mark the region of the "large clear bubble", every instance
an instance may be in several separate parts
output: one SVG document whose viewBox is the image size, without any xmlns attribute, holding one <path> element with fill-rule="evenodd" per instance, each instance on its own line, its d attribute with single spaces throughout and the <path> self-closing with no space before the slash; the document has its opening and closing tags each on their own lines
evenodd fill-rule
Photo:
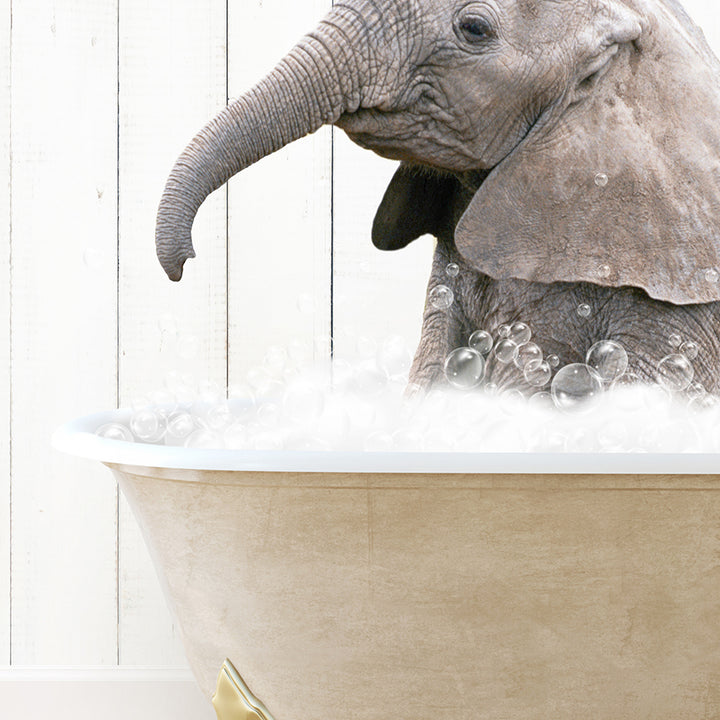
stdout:
<svg viewBox="0 0 720 720">
<path fill-rule="evenodd" d="M 515 357 L 514 362 L 517 367 L 522 370 L 531 362 L 538 361 L 542 361 L 543 355 L 541 348 L 537 344 L 530 342 L 526 342 L 519 347 L 517 356 Z"/>
<path fill-rule="evenodd" d="M 669 355 L 662 359 L 658 365 L 657 370 L 656 378 L 659 385 L 666 390 L 672 392 L 680 392 L 686 389 L 692 383 L 694 376 L 694 369 L 690 361 L 686 356 L 677 353 Z"/>
<path fill-rule="evenodd" d="M 567 365 L 559 370 L 552 381 L 551 392 L 555 406 L 564 411 L 578 411 L 587 410 L 590 406 L 592 401 L 597 400 L 603 390 L 603 381 L 599 374 L 591 367 L 584 364 L 577 363 Z"/>
<path fill-rule="evenodd" d="M 488 332 L 484 330 L 478 330 L 471 335 L 469 339 L 469 346 L 484 356 L 487 356 L 492 350 L 494 343 L 492 335 Z"/>
<path fill-rule="evenodd" d="M 604 382 L 611 383 L 621 376 L 626 371 L 628 364 L 628 358 L 627 353 L 623 347 L 619 343 L 609 340 L 603 340 L 596 343 L 591 347 L 586 356 L 586 364 L 594 369 L 600 376 Z"/>
<path fill-rule="evenodd" d="M 466 389 L 475 387 L 479 385 L 483 378 L 485 367 L 485 361 L 482 355 L 477 351 L 471 348 L 464 347 L 456 349 L 449 354 L 446 360 L 444 368 L 445 375 L 449 383 L 457 388 Z"/>
<path fill-rule="evenodd" d="M 514 362 L 518 356 L 519 348 L 517 344 L 508 338 L 504 338 L 498 342 L 495 347 L 495 355 L 498 361 L 504 364 L 508 364 Z"/>
<path fill-rule="evenodd" d="M 454 293 L 450 288 L 444 285 L 437 285 L 430 291 L 429 298 L 430 302 L 434 308 L 441 310 L 447 310 L 454 303 Z"/>
<path fill-rule="evenodd" d="M 520 322 L 515 322 L 510 327 L 509 333 L 507 337 L 519 346 L 521 346 L 530 341 L 532 334 L 530 327 L 526 323 Z"/>
</svg>

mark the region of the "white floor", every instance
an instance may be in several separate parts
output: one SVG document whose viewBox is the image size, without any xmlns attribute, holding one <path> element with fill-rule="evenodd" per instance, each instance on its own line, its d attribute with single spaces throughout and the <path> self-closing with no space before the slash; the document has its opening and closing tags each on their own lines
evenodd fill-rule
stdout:
<svg viewBox="0 0 720 720">
<path fill-rule="evenodd" d="M 26 668 L 0 669 L 0 716 L 5 720 L 93 720 L 129 720 L 215 720 L 216 716 L 211 704 L 201 693 L 188 671 L 127 668 L 76 669 Z"/>
</svg>

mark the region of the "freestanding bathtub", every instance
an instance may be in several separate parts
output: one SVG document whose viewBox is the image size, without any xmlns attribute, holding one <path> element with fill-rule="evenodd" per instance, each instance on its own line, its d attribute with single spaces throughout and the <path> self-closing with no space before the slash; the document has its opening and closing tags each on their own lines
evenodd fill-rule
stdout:
<svg viewBox="0 0 720 720">
<path fill-rule="evenodd" d="M 68 424 L 55 435 L 57 448 L 104 462 L 115 474 L 139 521 L 182 634 L 186 652 L 201 689 L 213 700 L 220 720 L 586 720 L 695 720 L 720 718 L 720 457 L 709 455 L 549 455 L 309 453 L 190 450 L 104 440 L 92 434 L 97 427 L 123 414 L 103 413 Z"/>
</svg>

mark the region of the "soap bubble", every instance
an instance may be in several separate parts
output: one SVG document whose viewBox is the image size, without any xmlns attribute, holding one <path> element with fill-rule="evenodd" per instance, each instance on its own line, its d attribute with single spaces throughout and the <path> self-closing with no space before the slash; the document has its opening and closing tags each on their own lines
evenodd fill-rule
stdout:
<svg viewBox="0 0 720 720">
<path fill-rule="evenodd" d="M 152 408 L 145 408 L 137 411 L 133 414 L 130 423 L 130 428 L 135 436 L 140 440 L 148 442 L 156 441 L 161 438 L 164 430 L 161 424 L 161 418 Z"/>
<path fill-rule="evenodd" d="M 388 380 L 387 374 L 377 367 L 375 363 L 367 361 L 358 366 L 355 371 L 351 381 L 351 388 L 357 395 L 361 396 L 370 397 L 379 395 L 387 386 Z"/>
<path fill-rule="evenodd" d="M 495 347 L 495 355 L 499 362 L 506 364 L 508 364 L 515 361 L 518 356 L 519 349 L 516 343 L 508 338 L 506 338 L 499 341 Z"/>
<path fill-rule="evenodd" d="M 96 434 L 100 437 L 113 440 L 129 442 L 133 442 L 134 440 L 133 433 L 125 426 L 119 423 L 106 423 L 96 430 Z"/>
<path fill-rule="evenodd" d="M 166 438 L 172 440 L 183 440 L 189 436 L 195 429 L 195 423 L 191 414 L 187 412 L 179 412 L 170 416 L 167 421 Z"/>
<path fill-rule="evenodd" d="M 690 383 L 686 391 L 687 395 L 691 400 L 705 396 L 707 392 L 704 386 L 700 382 Z"/>
<path fill-rule="evenodd" d="M 519 347 L 517 355 L 514 360 L 514 364 L 521 370 L 525 368 L 531 361 L 542 361 L 543 357 L 543 353 L 539 346 L 534 343 L 527 342 Z"/>
<path fill-rule="evenodd" d="M 511 326 L 507 337 L 519 346 L 521 346 L 529 342 L 532 336 L 531 330 L 527 324 L 520 322 L 514 322 Z"/>
<path fill-rule="evenodd" d="M 533 394 L 528 400 L 528 404 L 535 407 L 546 409 L 555 407 L 554 406 L 551 393 L 546 391 L 541 391 Z"/>
<path fill-rule="evenodd" d="M 682 344 L 682 339 L 680 335 L 676 333 L 671 333 L 668 338 L 668 341 L 671 346 L 677 348 Z"/>
<path fill-rule="evenodd" d="M 716 269 L 712 268 L 709 268 L 704 271 L 704 277 L 707 282 L 713 284 L 717 283 L 720 278 L 720 275 Z"/>
<path fill-rule="evenodd" d="M 664 389 L 671 392 L 680 392 L 686 389 L 692 381 L 694 376 L 694 370 L 692 365 L 688 358 L 680 354 L 671 354 L 662 359 L 658 365 L 656 377 L 658 384 Z"/>
<path fill-rule="evenodd" d="M 282 383 L 269 372 L 267 368 L 260 366 L 255 366 L 249 370 L 246 376 L 247 383 L 251 388 L 256 398 L 267 398 L 278 395 L 282 389 Z"/>
<path fill-rule="evenodd" d="M 224 446 L 221 438 L 216 434 L 205 428 L 199 428 L 192 433 L 185 441 L 184 445 L 188 448 L 199 449 L 220 449 Z"/>
<path fill-rule="evenodd" d="M 447 310 L 454 303 L 454 293 L 450 288 L 444 285 L 438 285 L 430 291 L 429 300 L 433 307 L 439 310 Z"/>
<path fill-rule="evenodd" d="M 610 340 L 603 340 L 596 343 L 591 347 L 586 356 L 586 364 L 594 369 L 600 376 L 604 382 L 611 383 L 623 374 L 627 368 L 628 364 L 628 358 L 627 353 L 624 348 L 620 344 Z"/>
<path fill-rule="evenodd" d="M 458 264 L 454 263 L 449 263 L 446 268 L 446 272 L 447 276 L 451 278 L 455 278 L 459 275 L 460 269 Z"/>
<path fill-rule="evenodd" d="M 595 174 L 594 181 L 597 187 L 604 187 L 608 185 L 609 178 L 607 174 L 602 172 Z"/>
<path fill-rule="evenodd" d="M 551 391 L 556 407 L 568 411 L 587 410 L 591 401 L 597 399 L 602 392 L 603 384 L 601 377 L 594 369 L 585 364 L 575 363 L 566 366 L 559 370 L 552 381 Z"/>
<path fill-rule="evenodd" d="M 477 351 L 471 348 L 462 347 L 456 349 L 449 354 L 446 360 L 444 368 L 445 375 L 450 384 L 458 388 L 472 388 L 477 386 L 482 380 L 485 368 L 485 361 L 482 355 Z"/>
<path fill-rule="evenodd" d="M 194 401 L 196 394 L 195 380 L 191 374 L 172 371 L 166 377 L 164 383 L 167 390 L 175 396 L 176 400 L 179 405 L 188 406 Z"/>
<path fill-rule="evenodd" d="M 552 369 L 557 368 L 560 364 L 560 359 L 557 355 L 553 354 L 550 354 L 546 359 L 546 360 Z"/>
<path fill-rule="evenodd" d="M 524 372 L 525 379 L 532 387 L 543 387 L 550 381 L 552 374 L 552 370 L 547 362 L 540 360 L 532 360 L 525 365 Z"/>
<path fill-rule="evenodd" d="M 404 376 L 408 371 L 412 362 L 412 355 L 403 338 L 399 336 L 395 336 L 384 340 L 377 353 L 376 359 L 378 367 L 390 377 Z"/>
<path fill-rule="evenodd" d="M 583 318 L 588 318 L 592 313 L 592 309 L 590 305 L 586 303 L 582 303 L 577 307 L 576 311 L 579 316 Z"/>
<path fill-rule="evenodd" d="M 506 324 L 502 324 L 496 329 L 497 337 L 501 338 L 505 338 L 509 337 L 510 331 L 510 325 Z"/>
<path fill-rule="evenodd" d="M 151 392 L 149 398 L 149 399 L 156 412 L 166 419 L 177 410 L 178 404 L 176 396 L 168 390 L 161 390 L 163 389 Z"/>
<path fill-rule="evenodd" d="M 708 394 L 704 394 L 699 396 L 691 398 L 687 406 L 692 410 L 697 411 L 701 410 L 705 411 L 716 407 L 718 403 L 718 399 L 716 396 Z"/>
<path fill-rule="evenodd" d="M 478 330 L 471 335 L 469 339 L 469 346 L 484 356 L 487 356 L 492 350 L 494 342 L 492 336 L 489 332 L 482 330 Z"/>
<path fill-rule="evenodd" d="M 612 271 L 611 267 L 608 265 L 601 265 L 598 270 L 598 277 L 605 279 L 611 275 Z"/>
<path fill-rule="evenodd" d="M 235 418 L 227 402 L 219 402 L 208 409 L 204 414 L 203 423 L 207 428 L 216 433 L 221 433 L 234 422 Z"/>
<path fill-rule="evenodd" d="M 691 361 L 696 359 L 699 353 L 699 348 L 698 344 L 691 340 L 689 340 L 682 343 L 679 348 L 681 354 Z"/>
<path fill-rule="evenodd" d="M 302 380 L 298 380 L 289 386 L 283 398 L 283 409 L 286 416 L 295 423 L 307 423 L 316 420 L 322 412 L 325 400 L 323 390 L 313 383 Z"/>
</svg>

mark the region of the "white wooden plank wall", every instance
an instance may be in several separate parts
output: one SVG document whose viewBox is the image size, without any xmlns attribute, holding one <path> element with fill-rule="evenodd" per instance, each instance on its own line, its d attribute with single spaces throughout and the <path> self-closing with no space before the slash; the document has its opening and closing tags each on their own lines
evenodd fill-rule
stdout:
<svg viewBox="0 0 720 720">
<path fill-rule="evenodd" d="M 157 202 L 172 162 L 193 134 L 231 98 L 255 83 L 326 10 L 331 0 L 207 0 L 201 4 L 187 0 L 0 0 L 0 330 L 4 339 L 0 346 L 0 665 L 183 665 L 185 660 L 137 528 L 105 469 L 50 452 L 48 435 L 62 421 L 87 412 L 130 403 L 160 387 L 171 369 L 193 374 L 196 381 L 242 383 L 248 368 L 261 363 L 268 346 L 295 343 L 318 361 L 327 356 L 332 329 L 337 357 L 356 356 L 359 338 L 401 334 L 412 349 L 417 340 L 433 241 L 427 237 L 396 253 L 379 253 L 370 244 L 371 219 L 396 166 L 352 145 L 343 134 L 326 129 L 257 164 L 212 197 L 203 207 L 193 230 L 198 257 L 187 264 L 183 283 L 170 284 L 154 257 L 153 230 Z M 720 48 L 720 13 L 713 0 L 687 0 L 686 5 L 716 48 Z"/>
<path fill-rule="evenodd" d="M 243 384 L 248 370 L 260 365 L 269 346 L 295 346 L 301 354 L 318 361 L 329 356 L 330 342 L 331 196 L 331 129 L 324 128 L 256 164 L 230 181 L 229 243 L 230 295 L 229 301 L 230 385 Z M 262 2 L 229 3 L 229 94 L 232 99 L 246 91 L 271 70 L 281 57 L 324 16 L 331 4 L 329 0 L 306 0 L 299 2 L 284 0 L 266 0 Z"/>
<path fill-rule="evenodd" d="M 116 247 L 117 65 L 116 58 L 117 10 L 114 2 L 95 3 L 88 0 L 28 0 L 12 5 L 12 439 L 12 663 L 17 664 L 108 664 L 116 661 L 116 492 L 102 468 L 79 462 L 50 451 L 48 441 L 53 429 L 68 417 L 116 404 Z"/>
<path fill-rule="evenodd" d="M 226 193 L 222 189 L 204 204 L 193 227 L 193 238 L 201 261 L 189 262 L 182 283 L 169 282 L 155 257 L 154 228 L 157 208 L 165 180 L 177 156 L 200 127 L 226 104 L 226 1 L 148 3 L 144 0 L 121 0 L 119 21 L 120 45 L 120 289 L 120 403 L 125 406 L 161 387 L 170 370 L 192 374 L 196 383 L 207 380 L 226 386 L 226 312 L 227 290 L 226 240 Z M 186 661 L 169 617 L 144 544 L 125 501 L 121 497 L 119 564 L 120 591 L 119 658 L 122 664 L 178 665 Z"/>
<path fill-rule="evenodd" d="M 0 0 L 0 333 L 3 337 L 0 341 L 0 665 L 10 663 L 10 462 L 10 246 L 10 86 L 10 0 Z"/>
</svg>

